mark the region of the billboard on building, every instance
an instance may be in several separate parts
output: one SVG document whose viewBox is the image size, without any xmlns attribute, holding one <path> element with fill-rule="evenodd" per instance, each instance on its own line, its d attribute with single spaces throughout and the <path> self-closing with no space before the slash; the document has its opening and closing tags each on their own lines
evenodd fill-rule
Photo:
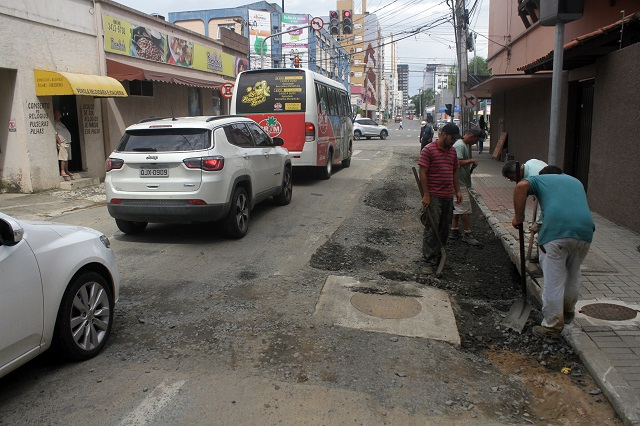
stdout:
<svg viewBox="0 0 640 426">
<path fill-rule="evenodd" d="M 281 14 L 281 31 L 292 31 L 281 35 L 281 44 L 284 57 L 283 63 L 288 67 L 294 67 L 296 63 L 302 68 L 308 68 L 309 58 L 308 59 L 309 22 L 310 20 L 309 15 L 295 14 Z"/>
<path fill-rule="evenodd" d="M 163 33 L 153 27 L 140 25 L 115 17 L 103 15 L 104 45 L 104 50 L 111 53 L 138 58 L 145 60 L 204 71 L 232 77 L 236 76 L 236 64 L 240 58 L 230 55 L 212 47 L 202 45 L 176 35 Z"/>
<path fill-rule="evenodd" d="M 250 63 L 250 69 L 270 68 L 271 60 L 271 39 L 266 40 L 267 37 L 271 35 L 271 13 L 269 12 L 248 9 L 249 23 Z"/>
</svg>

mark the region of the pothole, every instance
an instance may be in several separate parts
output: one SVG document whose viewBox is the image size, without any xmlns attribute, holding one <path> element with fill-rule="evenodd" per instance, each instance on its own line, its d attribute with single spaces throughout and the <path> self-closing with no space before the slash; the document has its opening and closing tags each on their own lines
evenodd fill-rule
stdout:
<svg viewBox="0 0 640 426">
<path fill-rule="evenodd" d="M 357 292 L 353 295 L 350 300 L 353 307 L 365 314 L 375 317 L 385 319 L 402 319 L 414 317 L 419 314 L 422 308 L 419 302 L 414 298 L 384 294 L 370 294 Z"/>
</svg>

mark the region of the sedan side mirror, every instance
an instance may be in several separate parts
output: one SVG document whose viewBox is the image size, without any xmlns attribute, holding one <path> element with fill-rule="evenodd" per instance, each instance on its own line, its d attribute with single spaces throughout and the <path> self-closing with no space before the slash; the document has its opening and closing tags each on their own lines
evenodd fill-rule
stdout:
<svg viewBox="0 0 640 426">
<path fill-rule="evenodd" d="M 283 146 L 284 144 L 284 140 L 282 138 L 278 137 L 276 137 L 272 138 L 273 141 L 275 146 Z"/>
<path fill-rule="evenodd" d="M 13 246 L 17 244 L 22 240 L 24 232 L 23 228 L 19 224 L 19 223 L 9 218 L 0 218 L 0 245 Z"/>
</svg>

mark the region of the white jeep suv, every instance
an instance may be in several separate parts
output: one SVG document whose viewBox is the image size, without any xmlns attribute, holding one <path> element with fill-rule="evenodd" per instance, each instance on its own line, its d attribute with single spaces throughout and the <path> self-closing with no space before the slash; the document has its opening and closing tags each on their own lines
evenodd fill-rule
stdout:
<svg viewBox="0 0 640 426">
<path fill-rule="evenodd" d="M 270 138 L 254 120 L 240 116 L 216 116 L 151 119 L 146 119 L 127 128 L 115 150 L 106 161 L 106 174 L 105 183 L 108 211 L 122 232 L 132 234 L 142 232 L 149 223 L 180 223 L 222 221 L 224 231 L 231 238 L 241 238 L 247 233 L 251 211 L 257 203 L 270 197 L 279 205 L 289 204 L 292 196 L 292 178 L 291 157 L 281 138 Z"/>
<path fill-rule="evenodd" d="M 389 134 L 387 127 L 379 124 L 373 120 L 369 118 L 358 118 L 354 120 L 353 128 L 354 130 L 354 137 L 357 141 L 363 137 L 367 139 L 371 139 L 371 137 L 378 137 L 382 140 L 386 139 Z"/>
</svg>

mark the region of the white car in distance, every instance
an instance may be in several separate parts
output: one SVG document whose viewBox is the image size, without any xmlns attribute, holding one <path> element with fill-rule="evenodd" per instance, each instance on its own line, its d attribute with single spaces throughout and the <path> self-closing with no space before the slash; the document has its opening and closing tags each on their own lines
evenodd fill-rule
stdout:
<svg viewBox="0 0 640 426">
<path fill-rule="evenodd" d="M 365 136 L 366 139 L 370 139 L 373 137 L 378 137 L 382 140 L 384 140 L 389 136 L 389 132 L 387 127 L 379 124 L 373 120 L 369 118 L 355 118 L 353 127 L 354 131 L 354 139 L 358 140 Z"/>
</svg>

